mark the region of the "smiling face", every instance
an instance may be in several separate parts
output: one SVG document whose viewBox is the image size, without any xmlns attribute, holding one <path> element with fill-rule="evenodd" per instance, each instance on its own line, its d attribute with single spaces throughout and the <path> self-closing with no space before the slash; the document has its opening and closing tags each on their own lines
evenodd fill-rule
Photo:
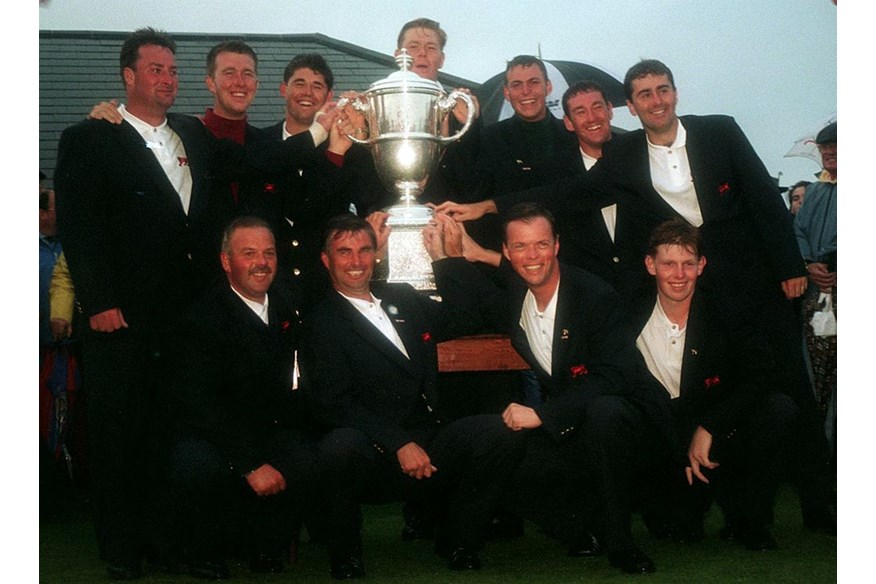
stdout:
<svg viewBox="0 0 876 584">
<path fill-rule="evenodd" d="M 824 170 L 828 171 L 833 178 L 836 178 L 837 174 L 837 142 L 830 142 L 832 143 L 820 144 L 817 146 L 822 159 L 822 165 Z"/>
<path fill-rule="evenodd" d="M 535 293 L 542 290 L 554 291 L 558 283 L 559 273 L 557 255 L 559 248 L 559 242 L 548 220 L 542 217 L 536 217 L 530 221 L 520 220 L 510 221 L 506 228 L 503 252 L 514 270 L 526 283 L 528 288 Z"/>
<path fill-rule="evenodd" d="M 574 95 L 568 99 L 567 106 L 569 114 L 564 117 L 564 123 L 567 129 L 575 133 L 578 139 L 579 145 L 584 152 L 596 158 L 600 158 L 602 153 L 602 145 L 611 139 L 611 121 L 613 117 L 613 109 L 611 104 L 607 102 L 599 91 L 584 91 Z"/>
<path fill-rule="evenodd" d="M 412 28 L 405 31 L 401 44 L 394 54 L 399 55 L 400 49 L 404 48 L 413 59 L 412 70 L 420 76 L 437 82 L 438 72 L 443 66 L 445 58 L 438 33 L 428 28 Z"/>
<path fill-rule="evenodd" d="M 632 80 L 632 99 L 626 101 L 631 114 L 639 117 L 642 125 L 652 142 L 661 143 L 663 138 L 669 135 L 674 139 L 678 121 L 676 113 L 678 99 L 677 92 L 666 74 L 659 75 L 650 74 Z"/>
<path fill-rule="evenodd" d="M 173 105 L 178 89 L 178 73 L 174 55 L 168 48 L 150 44 L 139 47 L 137 60 L 133 68 L 127 67 L 123 70 L 123 77 L 125 81 L 127 102 L 126 107 L 132 114 L 150 123 L 154 123 L 156 117 L 162 122 L 168 109 Z"/>
<path fill-rule="evenodd" d="M 322 264 L 327 268 L 334 288 L 339 292 L 349 297 L 371 300 L 370 282 L 374 267 L 376 250 L 371 234 L 363 230 L 356 231 L 336 232 L 330 236 L 326 250 L 321 253 Z"/>
<path fill-rule="evenodd" d="M 552 92 L 552 85 L 545 77 L 537 64 L 522 66 L 514 66 L 506 72 L 506 81 L 503 89 L 504 97 L 511 105 L 516 115 L 525 121 L 534 122 L 544 119 L 547 114 L 546 97 Z"/>
<path fill-rule="evenodd" d="M 214 112 L 221 117 L 228 119 L 243 119 L 256 94 L 258 87 L 258 80 L 255 63 L 251 56 L 246 54 L 226 51 L 218 53 L 215 60 L 215 69 L 213 75 L 205 77 L 205 82 L 209 91 L 214 94 Z"/>
<path fill-rule="evenodd" d="M 280 85 L 280 95 L 286 100 L 286 115 L 287 129 L 293 134 L 306 129 L 312 124 L 317 113 L 331 96 L 331 91 L 323 75 L 306 67 L 302 67 L 294 71 L 286 83 Z"/>
<path fill-rule="evenodd" d="M 220 255 L 221 264 L 230 284 L 239 294 L 252 301 L 263 303 L 267 292 L 275 277 L 277 266 L 277 258 L 274 237 L 269 229 L 262 227 L 238 227 L 229 237 L 227 247 Z"/>
<path fill-rule="evenodd" d="M 681 304 L 689 301 L 694 291 L 697 279 L 702 273 L 706 263 L 705 256 L 698 256 L 692 251 L 684 246 L 673 244 L 657 246 L 655 255 L 646 255 L 645 262 L 648 272 L 656 278 L 658 297 L 664 307 L 674 304 Z"/>
</svg>

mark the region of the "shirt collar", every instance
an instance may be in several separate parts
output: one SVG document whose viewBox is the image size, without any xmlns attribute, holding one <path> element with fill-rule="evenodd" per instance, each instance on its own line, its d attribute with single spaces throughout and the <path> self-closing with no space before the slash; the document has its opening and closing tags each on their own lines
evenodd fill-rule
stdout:
<svg viewBox="0 0 876 584">
<path fill-rule="evenodd" d="M 678 127 L 676 137 L 672 144 L 669 146 L 665 146 L 654 144 L 646 137 L 648 147 L 660 150 L 665 150 L 683 148 L 686 146 L 686 131 L 680 119 L 678 119 Z"/>
<path fill-rule="evenodd" d="M 144 121 L 130 113 L 126 108 L 124 104 L 118 106 L 119 113 L 121 113 L 125 120 L 132 124 L 141 134 L 151 131 L 164 131 L 167 127 L 167 118 L 165 117 L 163 123 L 157 126 L 154 126 Z"/>
</svg>

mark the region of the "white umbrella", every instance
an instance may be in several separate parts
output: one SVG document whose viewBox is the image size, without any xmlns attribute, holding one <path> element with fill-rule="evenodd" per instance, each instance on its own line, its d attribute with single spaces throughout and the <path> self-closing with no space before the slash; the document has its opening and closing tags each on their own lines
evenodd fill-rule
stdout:
<svg viewBox="0 0 876 584">
<path fill-rule="evenodd" d="M 819 131 L 829 124 L 837 121 L 836 111 L 821 122 L 814 128 L 796 140 L 793 146 L 783 157 L 801 157 L 808 158 L 821 165 L 821 156 L 818 151 L 815 139 Z"/>
</svg>

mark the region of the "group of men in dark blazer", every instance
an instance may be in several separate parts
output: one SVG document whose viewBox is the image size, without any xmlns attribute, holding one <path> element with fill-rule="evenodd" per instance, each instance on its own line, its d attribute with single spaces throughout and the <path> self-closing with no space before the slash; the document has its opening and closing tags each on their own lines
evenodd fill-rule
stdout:
<svg viewBox="0 0 876 584">
<path fill-rule="evenodd" d="M 710 267 L 702 280 L 702 287 L 710 290 L 720 310 L 729 316 L 733 331 L 754 323 L 783 378 L 782 390 L 792 398 L 801 420 L 797 441 L 803 446 L 792 453 L 791 474 L 800 491 L 805 525 L 835 531 L 835 508 L 827 474 L 828 460 L 823 433 L 817 426 L 811 389 L 801 349 L 801 329 L 790 300 L 800 296 L 806 288 L 805 268 L 793 238 L 789 216 L 778 195 L 776 186 L 735 121 L 725 116 L 676 116 L 677 92 L 671 71 L 661 62 L 647 59 L 633 66 L 626 75 L 625 86 L 630 111 L 641 119 L 644 129 L 617 136 L 603 143 L 602 158 L 588 171 L 545 188 L 523 191 L 468 205 L 448 203 L 437 208 L 461 221 L 476 220 L 485 213 L 505 211 L 521 201 L 538 200 L 557 210 L 558 214 L 589 218 L 612 205 L 617 209 L 612 246 L 602 250 L 638 250 L 633 256 L 645 257 L 651 230 L 666 220 L 679 218 L 700 230 L 704 243 L 698 253 L 709 257 Z M 633 304 L 641 294 L 649 292 L 643 263 L 625 262 L 629 273 L 620 278 L 609 278 L 624 301 Z M 768 539 L 745 535 L 753 548 Z M 623 259 L 615 253 L 602 259 L 623 265 Z M 474 247 L 471 257 L 484 258 L 484 251 Z"/>
<path fill-rule="evenodd" d="M 557 261 L 560 247 L 551 214 L 533 206 L 518 209 L 505 221 L 502 249 L 513 273 L 504 292 L 462 259 L 466 237 L 454 220 L 440 214 L 424 234 L 444 301 L 437 304 L 402 286 L 370 287 L 379 242 L 371 223 L 343 214 L 320 236 L 307 232 L 332 288 L 300 326 L 298 309 L 318 295 L 291 295 L 289 281 L 279 280 L 285 249 L 298 248 L 302 208 L 272 194 L 279 188 L 310 193 L 322 219 L 349 210 L 341 197 L 317 195 L 357 182 L 355 156 L 347 166 L 331 158 L 340 135 L 339 112 L 328 113 L 332 71 L 313 55 L 289 64 L 281 91 L 287 99 L 287 117 L 271 139 L 255 139 L 218 119 L 246 112 L 257 58 L 246 47 L 227 45 L 207 61 L 216 105 L 202 120 L 168 113 L 177 92 L 175 45 L 165 34 L 143 28 L 126 39 L 119 61 L 127 102 L 118 108 L 121 124 L 90 120 L 67 129 L 61 137 L 56 182 L 59 232 L 89 329 L 83 340 L 99 550 L 114 580 L 140 577 L 148 501 L 169 484 L 173 495 L 155 505 L 181 503 L 182 539 L 151 544 L 186 548 L 189 574 L 218 580 L 229 576 L 220 548 L 228 509 L 240 507 L 252 570 L 272 573 L 282 568 L 282 553 L 312 496 L 321 501 L 332 576 L 341 579 L 363 577 L 359 505 L 363 500 L 404 498 L 436 537 L 436 549 L 454 569 L 477 569 L 492 509 L 505 504 L 567 541 L 574 555 L 592 556 L 605 549 L 611 564 L 629 573 L 653 571 L 655 565 L 632 541 L 629 526 L 638 441 L 666 445 L 664 459 L 674 459 L 678 428 L 715 430 L 695 415 L 678 414 L 638 353 L 619 308 L 637 286 L 619 286 Z M 806 282 L 787 220 L 765 170 L 735 123 L 727 117 L 676 117 L 673 75 L 661 63 L 646 61 L 629 71 L 626 85 L 631 110 L 642 118 L 645 131 L 611 138 L 610 108 L 598 87 L 577 88 L 564 99 L 567 126 L 577 134 L 586 173 L 576 166 L 569 181 L 520 197 L 539 197 L 561 210 L 592 218 L 613 242 L 606 249 L 640 249 L 644 258 L 650 228 L 674 216 L 701 228 L 703 247 L 680 242 L 680 248 L 710 261 L 710 286 L 722 310 L 747 323 L 754 314 L 795 401 L 783 411 L 789 421 L 808 406 L 784 301 L 802 293 Z M 503 413 L 447 420 L 438 407 L 436 342 L 475 330 L 486 322 L 505 332 L 538 375 L 542 394 L 536 403 L 510 403 Z M 753 547 L 771 547 L 762 521 L 768 502 L 753 516 L 737 504 L 748 485 L 721 490 L 730 532 Z M 398 45 L 418 52 L 425 69 L 441 67 L 445 38 L 435 22 L 421 19 L 402 29 Z M 528 112 L 532 79 L 550 85 L 538 60 L 509 65 L 508 99 L 522 92 L 515 112 Z M 721 407 L 745 393 L 721 367 L 690 375 L 684 363 L 682 384 L 703 373 L 707 389 L 733 387 Z M 705 481 L 715 473 L 714 455 L 699 442 L 686 458 L 692 476 Z M 760 417 L 730 416 L 712 450 L 730 440 L 742 421 L 771 419 L 772 409 L 756 408 Z M 600 93 L 603 110 L 575 123 L 575 100 Z M 595 132 L 604 137 L 601 163 L 588 168 L 585 145 Z M 468 219 L 468 210 L 452 203 L 438 210 Z M 690 323 L 700 323 L 698 303 L 692 304 Z M 671 513 L 657 516 L 679 532 Z M 266 220 L 230 217 L 252 211 Z M 680 393 L 698 405 L 695 388 Z M 743 399 L 733 413 L 753 411 Z M 491 181 L 509 178 L 498 169 Z"/>
</svg>

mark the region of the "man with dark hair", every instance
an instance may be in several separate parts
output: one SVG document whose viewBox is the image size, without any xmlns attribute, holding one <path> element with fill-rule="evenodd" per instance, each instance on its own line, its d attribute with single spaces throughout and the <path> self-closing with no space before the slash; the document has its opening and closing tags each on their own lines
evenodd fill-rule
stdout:
<svg viewBox="0 0 876 584">
<path fill-rule="evenodd" d="M 478 194 L 484 198 L 550 184 L 575 172 L 569 165 L 571 154 L 576 151 L 576 137 L 563 122 L 552 115 L 547 108 L 546 99 L 552 88 L 544 63 L 539 58 L 521 54 L 507 63 L 503 89 L 505 98 L 514 110 L 514 115 L 510 118 L 484 128 L 476 168 L 480 178 Z"/>
<path fill-rule="evenodd" d="M 801 180 L 788 188 L 788 196 L 789 210 L 792 215 L 797 215 L 804 201 L 807 187 L 811 184 L 811 181 Z"/>
<path fill-rule="evenodd" d="M 299 330 L 296 304 L 286 288 L 273 286 L 278 265 L 273 236 L 266 221 L 251 217 L 238 217 L 224 231 L 220 258 L 227 280 L 209 288 L 186 315 L 167 398 L 173 423 L 174 442 L 170 458 L 170 479 L 175 491 L 176 513 L 183 527 L 179 536 L 188 552 L 192 575 L 218 580 L 230 576 L 222 551 L 226 525 L 234 524 L 254 572 L 279 572 L 304 510 L 313 500 L 315 441 L 306 434 L 304 413 L 297 399 Z"/>
<path fill-rule="evenodd" d="M 650 379 L 622 324 L 619 298 L 609 285 L 592 274 L 557 261 L 560 242 L 552 213 L 536 203 L 521 203 L 511 208 L 504 218 L 503 254 L 513 270 L 509 292 L 499 290 L 483 276 L 473 284 L 482 314 L 500 330 L 509 333 L 513 347 L 533 368 L 541 385 L 542 399 L 536 405 L 510 404 L 501 415 L 509 429 L 526 432 L 527 450 L 503 504 L 567 541 L 570 556 L 594 556 L 604 547 L 611 565 L 627 573 L 653 572 L 655 563 L 635 545 L 630 529 L 630 509 L 635 472 L 640 468 L 623 449 L 631 440 L 668 440 L 661 429 L 668 428 L 668 399 Z M 601 546 L 589 534 L 597 533 Z"/>
<path fill-rule="evenodd" d="M 120 59 L 127 101 L 117 108 L 125 120 L 118 125 L 90 119 L 65 129 L 61 137 L 56 175 L 59 232 L 79 302 L 91 325 L 83 337 L 84 381 L 89 388 L 90 469 L 96 505 L 96 527 L 101 557 L 107 561 L 111 578 L 130 579 L 140 577 L 143 533 L 153 460 L 150 450 L 160 442 L 153 427 L 156 395 L 165 382 L 165 348 L 179 315 L 217 274 L 219 236 L 230 211 L 230 204 L 210 191 L 216 180 L 234 180 L 241 176 L 287 167 L 315 148 L 310 134 L 275 148 L 242 147 L 227 140 L 216 140 L 196 118 L 169 113 L 179 88 L 172 40 L 154 29 L 141 29 L 126 40 Z"/>
<path fill-rule="evenodd" d="M 371 285 L 377 241 L 369 222 L 348 214 L 331 220 L 326 228 L 321 259 L 329 273 L 334 290 L 309 316 L 304 344 L 305 391 L 313 415 L 330 429 L 319 445 L 317 465 L 322 475 L 321 491 L 326 496 L 327 534 L 332 577 L 339 579 L 363 577 L 360 502 L 402 500 L 436 528 L 436 552 L 448 558 L 451 570 L 477 570 L 480 566 L 478 552 L 484 542 L 492 510 L 506 482 L 520 458 L 522 442 L 494 415 L 471 416 L 448 422 L 441 413 L 437 391 L 437 342 L 473 331 L 478 320 L 466 308 L 472 300 L 451 291 L 439 304 L 403 284 Z M 444 291 L 446 269 L 455 266 L 464 277 L 476 271 L 461 258 L 444 259 L 441 231 L 434 227 L 426 231 L 427 248 L 433 260 L 439 291 Z M 458 246 L 452 254 L 462 255 Z"/>
<path fill-rule="evenodd" d="M 648 272 L 656 279 L 656 303 L 653 294 L 643 297 L 632 313 L 636 343 L 650 372 L 671 397 L 680 449 L 675 453 L 661 453 L 660 443 L 630 443 L 627 450 L 635 452 L 655 470 L 655 480 L 649 480 L 649 494 L 657 510 L 650 515 L 649 527 L 657 534 L 692 540 L 703 538 L 704 489 L 707 484 L 723 510 L 726 524 L 721 536 L 732 538 L 753 550 L 775 549 L 776 543 L 767 529 L 783 464 L 789 456 L 799 411 L 787 393 L 786 385 L 762 332 L 762 322 L 729 323 L 721 306 L 696 283 L 706 267 L 706 258 L 702 254 L 703 240 L 698 229 L 680 217 L 660 224 L 652 233 L 645 261 Z M 684 486 L 678 460 L 683 460 L 687 482 Z"/>
<path fill-rule="evenodd" d="M 321 145 L 310 159 L 304 160 L 291 171 L 269 178 L 270 187 L 249 205 L 247 211 L 267 219 L 276 233 L 280 273 L 283 280 L 290 280 L 303 293 L 299 303 L 304 311 L 312 308 L 331 288 L 318 259 L 322 244 L 320 237 L 322 227 L 329 218 L 345 212 L 367 213 L 376 209 L 384 190 L 378 179 L 370 152 L 347 139 L 337 124 L 333 124 L 326 142 Z M 270 140 L 282 141 L 321 126 L 317 120 L 333 107 L 333 71 L 320 54 L 308 53 L 295 56 L 287 65 L 279 91 L 286 103 L 284 121 L 263 130 Z M 351 126 L 352 121 L 344 125 L 349 132 L 363 131 L 365 121 L 357 121 L 358 130 Z"/>
</svg>

